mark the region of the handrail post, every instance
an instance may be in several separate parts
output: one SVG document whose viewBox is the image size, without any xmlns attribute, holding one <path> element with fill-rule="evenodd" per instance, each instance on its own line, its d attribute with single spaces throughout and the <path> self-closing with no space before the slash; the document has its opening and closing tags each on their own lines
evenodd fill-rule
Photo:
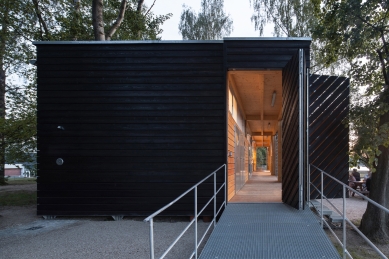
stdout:
<svg viewBox="0 0 389 259">
<path fill-rule="evenodd" d="M 198 227 L 197 222 L 198 217 L 197 212 L 198 214 L 197 201 L 197 185 L 195 188 L 195 212 L 194 210 L 195 214 L 195 232 L 194 230 L 195 234 L 195 259 L 199 258 L 198 257 L 197 250 L 197 239 L 198 241 L 197 230 L 198 230 L 197 227 Z"/>
<path fill-rule="evenodd" d="M 323 224 L 323 219 L 324 221 L 323 214 L 323 187 L 324 183 L 323 176 L 323 172 L 321 172 L 321 225 L 322 229 L 324 227 Z"/>
<path fill-rule="evenodd" d="M 310 203 L 310 170 L 311 166 L 309 163 L 308 167 L 307 180 L 307 197 L 308 207 Z"/>
<path fill-rule="evenodd" d="M 346 235 L 346 188 L 343 184 L 343 223 L 342 221 L 343 227 L 343 259 L 346 259 L 346 240 L 347 242 Z"/>
<path fill-rule="evenodd" d="M 225 181 L 224 192 L 224 207 L 226 207 L 227 203 L 227 167 L 225 163 L 224 168 Z"/>
<path fill-rule="evenodd" d="M 216 173 L 215 171 L 214 178 L 214 220 L 213 218 L 214 222 L 214 227 L 216 227 L 216 202 L 217 204 L 216 197 Z"/>
<path fill-rule="evenodd" d="M 153 218 L 151 218 L 150 221 L 150 259 L 154 259 L 154 244 L 153 229 Z"/>
</svg>

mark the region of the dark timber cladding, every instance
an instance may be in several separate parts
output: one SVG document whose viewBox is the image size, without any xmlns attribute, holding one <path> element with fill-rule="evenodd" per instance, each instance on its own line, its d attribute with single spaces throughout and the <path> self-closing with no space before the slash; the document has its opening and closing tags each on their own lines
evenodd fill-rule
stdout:
<svg viewBox="0 0 389 259">
<path fill-rule="evenodd" d="M 230 38 L 232 39 L 225 38 L 224 46 L 225 50 L 225 60 L 227 69 L 235 69 L 239 70 L 248 69 L 248 70 L 253 69 L 255 70 L 260 69 L 281 69 L 285 67 L 292 57 L 297 53 L 299 49 L 304 49 L 307 65 L 305 66 L 309 67 L 309 53 L 311 40 L 307 38 L 261 38 L 261 41 L 256 38 Z"/>
<path fill-rule="evenodd" d="M 348 159 L 349 137 L 348 129 L 343 123 L 347 116 L 349 111 L 349 79 L 342 77 L 328 76 L 310 75 L 309 100 L 309 155 L 310 163 L 328 173 L 346 184 L 348 180 Z M 325 176 L 324 181 L 324 190 L 326 197 L 333 198 L 342 197 L 342 187 L 338 184 L 334 183 L 334 181 Z M 320 172 L 312 167 L 311 170 L 311 180 L 316 186 L 320 186 Z M 315 198 L 319 195 L 317 191 L 311 188 L 311 198 Z"/>
<path fill-rule="evenodd" d="M 283 188 L 282 191 L 282 201 L 298 209 L 299 195 L 298 189 L 299 177 L 299 68 L 298 64 L 299 58 L 297 51 L 294 56 L 283 70 L 283 78 L 282 82 L 283 86 L 283 93 L 282 140 L 282 168 L 283 172 L 282 183 Z"/>
<path fill-rule="evenodd" d="M 169 43 L 165 42 L 61 43 L 37 43 L 38 93 L 38 215 L 148 215 L 165 205 L 226 162 L 226 132 L 225 128 L 226 114 L 225 75 L 223 68 L 223 42 L 205 42 Z M 165 213 L 168 215 L 194 215 L 193 192 Z M 208 181 L 199 188 L 200 205 L 212 195 L 214 185 Z M 218 173 L 218 186 L 224 181 L 224 170 Z M 57 158 L 63 158 L 63 165 L 56 165 Z M 222 202 L 224 196 L 223 191 L 218 201 Z M 210 209 L 205 213 L 212 214 Z"/>
</svg>

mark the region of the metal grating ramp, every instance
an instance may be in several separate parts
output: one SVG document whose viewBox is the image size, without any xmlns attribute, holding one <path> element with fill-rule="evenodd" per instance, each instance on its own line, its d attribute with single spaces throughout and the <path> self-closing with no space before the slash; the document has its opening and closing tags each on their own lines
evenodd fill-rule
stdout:
<svg viewBox="0 0 389 259">
<path fill-rule="evenodd" d="M 320 223 L 310 210 L 297 210 L 285 204 L 278 203 L 270 204 L 230 204 L 226 208 L 217 225 L 206 244 L 199 259 L 261 259 L 259 258 L 270 259 L 276 258 L 283 259 L 292 258 L 301 259 L 305 258 L 309 259 L 320 258 L 340 258 L 338 253 L 320 226 Z"/>
</svg>

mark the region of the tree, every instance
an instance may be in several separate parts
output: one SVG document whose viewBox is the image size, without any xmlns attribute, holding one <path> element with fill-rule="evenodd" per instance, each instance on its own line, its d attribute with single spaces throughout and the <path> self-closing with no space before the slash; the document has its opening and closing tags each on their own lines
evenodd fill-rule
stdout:
<svg viewBox="0 0 389 259">
<path fill-rule="evenodd" d="M 267 164 L 267 148 L 265 147 L 259 147 L 261 148 L 257 148 L 256 153 L 257 151 L 257 167 L 258 165 L 262 167 L 262 166 Z"/>
<path fill-rule="evenodd" d="M 273 24 L 273 35 L 277 37 L 312 37 L 311 29 L 315 27 L 317 19 L 314 13 L 314 6 L 313 1 L 309 0 L 250 0 L 254 10 L 251 20 L 254 24 L 256 30 L 258 30 L 260 35 L 263 35 L 265 26 L 268 24 Z M 311 44 L 311 62 L 310 67 L 311 73 L 322 73 L 344 75 L 343 60 L 338 60 L 329 66 L 324 66 L 322 46 L 319 40 L 313 40 Z"/>
<path fill-rule="evenodd" d="M 5 152 L 12 150 L 11 146 L 20 146 L 16 150 L 23 146 L 30 150 L 34 150 L 34 138 L 36 129 L 35 122 L 35 114 L 34 109 L 25 114 L 25 108 L 35 104 L 34 99 L 31 103 L 22 101 L 24 93 L 29 85 L 28 80 L 31 70 L 31 66 L 26 63 L 33 57 L 33 48 L 28 39 L 32 33 L 24 33 L 31 24 L 36 24 L 31 18 L 27 5 L 24 1 L 10 0 L 5 0 L 0 2 L 0 185 L 5 183 L 5 172 L 4 168 L 5 162 Z M 9 106 L 6 105 L 11 97 L 15 97 L 13 104 Z M 20 78 L 19 82 L 14 78 Z M 20 19 L 21 16 L 25 19 Z"/>
<path fill-rule="evenodd" d="M 315 12 L 319 22 L 313 33 L 313 37 L 322 41 L 324 48 L 325 64 L 329 65 L 339 58 L 343 58 L 350 63 L 349 74 L 354 91 L 363 91 L 363 87 L 367 87 L 363 94 L 363 103 L 356 102 L 351 106 L 350 123 L 358 138 L 353 148 L 354 154 L 367 162 L 375 172 L 372 174 L 370 198 L 387 208 L 389 207 L 389 83 L 389 45 L 388 41 L 389 31 L 389 2 L 380 0 L 346 0 L 342 1 L 328 0 L 323 2 L 315 0 Z M 364 234 L 377 241 L 389 241 L 389 215 L 369 203 L 361 221 L 360 229 Z"/>
<path fill-rule="evenodd" d="M 92 5 L 92 20 L 94 35 L 94 39 L 100 41 L 115 39 L 133 39 L 137 40 L 152 39 L 160 39 L 158 36 L 162 31 L 159 26 L 165 21 L 171 17 L 171 14 L 155 16 L 150 11 L 156 0 L 154 2 L 152 6 L 148 9 L 144 4 L 144 0 L 122 0 L 120 3 L 113 0 L 106 1 L 100 0 L 93 0 Z M 103 4 L 104 1 L 107 5 L 105 8 Z M 109 21 L 106 24 L 103 20 Z M 117 37 L 113 37 L 116 33 Z"/>
<path fill-rule="evenodd" d="M 232 31 L 232 26 L 233 22 L 228 15 L 225 14 L 223 9 L 224 5 L 224 0 L 202 0 L 201 5 L 201 9 L 198 14 L 193 10 L 191 8 L 184 5 L 181 17 L 179 26 L 179 30 L 184 40 L 214 40 L 221 39 L 226 36 L 230 35 Z"/>
<path fill-rule="evenodd" d="M 313 6 L 309 0 L 249 0 L 252 4 L 255 13 L 252 15 L 251 20 L 255 24 L 255 29 L 259 31 L 260 35 L 263 35 L 264 26 L 269 23 L 273 23 L 274 27 L 274 36 L 279 37 L 283 36 L 290 37 L 306 37 L 310 36 L 310 28 L 313 26 L 316 19 L 313 15 Z"/>
</svg>

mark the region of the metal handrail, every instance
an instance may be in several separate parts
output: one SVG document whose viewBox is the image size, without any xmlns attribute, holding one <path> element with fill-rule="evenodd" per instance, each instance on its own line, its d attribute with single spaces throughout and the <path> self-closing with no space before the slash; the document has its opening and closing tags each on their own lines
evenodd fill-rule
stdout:
<svg viewBox="0 0 389 259">
<path fill-rule="evenodd" d="M 345 259 L 347 254 L 351 259 L 352 257 L 346 248 L 346 222 L 350 224 L 352 227 L 382 258 L 388 259 L 354 224 L 347 218 L 346 213 L 346 189 L 347 189 L 358 194 L 365 200 L 366 200 L 377 207 L 383 210 L 387 213 L 389 213 L 389 209 L 381 205 L 376 202 L 365 196 L 361 193 L 350 187 L 327 173 L 314 165 L 311 164 L 309 165 L 315 168 L 321 172 L 321 191 L 311 182 L 310 183 L 319 193 L 321 196 L 321 208 L 320 215 L 322 228 L 324 223 L 335 237 L 338 242 L 343 248 L 343 258 Z M 340 212 L 327 198 L 324 194 L 323 188 L 324 184 L 323 175 L 325 175 L 336 182 L 342 185 L 343 195 L 343 212 Z M 339 239 L 329 225 L 324 219 L 323 210 L 323 198 L 340 214 L 342 215 L 343 223 L 342 221 L 343 231 L 343 244 Z"/>
<path fill-rule="evenodd" d="M 226 185 L 226 164 L 224 164 L 221 166 L 195 185 L 182 194 L 177 198 L 168 204 L 152 214 L 143 220 L 150 223 L 150 259 L 154 259 L 154 240 L 153 219 L 162 212 L 171 206 L 191 191 L 194 190 L 195 201 L 194 208 L 194 217 L 192 220 L 169 247 L 165 251 L 160 258 L 161 259 L 165 257 L 185 233 L 192 225 L 194 222 L 195 226 L 195 248 L 189 258 L 195 257 L 197 259 L 198 257 L 198 249 L 212 225 L 216 228 L 216 218 L 219 214 L 222 208 L 226 206 L 226 187 L 224 193 L 224 201 L 217 210 L 216 205 L 216 196 Z M 203 207 L 200 211 L 198 211 L 197 202 L 197 187 L 213 175 L 214 177 L 214 194 Z M 198 243 L 197 218 L 213 200 L 214 202 L 214 217 Z M 216 183 L 216 173 L 224 167 L 224 174 L 225 180 L 223 184 L 217 190 Z"/>
</svg>

